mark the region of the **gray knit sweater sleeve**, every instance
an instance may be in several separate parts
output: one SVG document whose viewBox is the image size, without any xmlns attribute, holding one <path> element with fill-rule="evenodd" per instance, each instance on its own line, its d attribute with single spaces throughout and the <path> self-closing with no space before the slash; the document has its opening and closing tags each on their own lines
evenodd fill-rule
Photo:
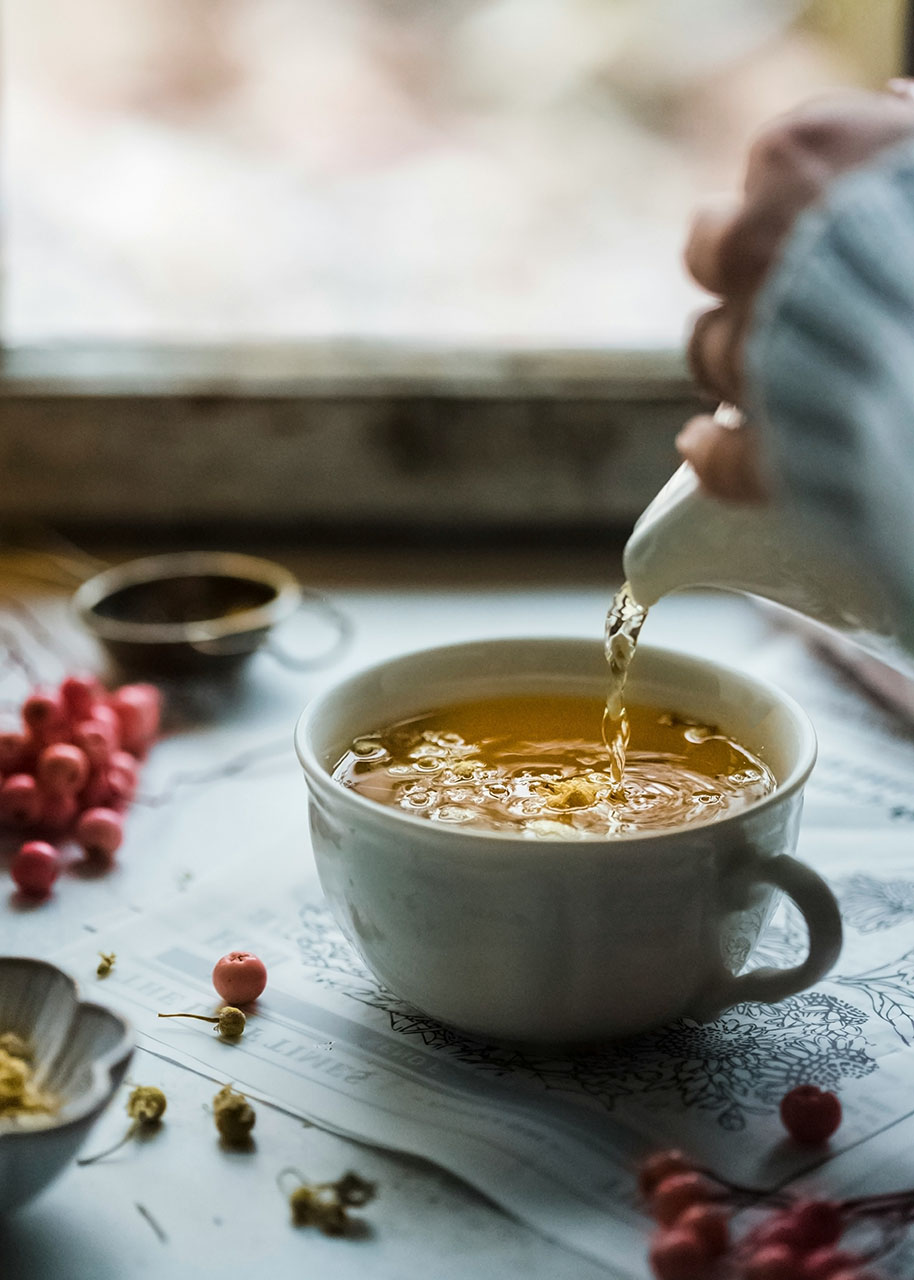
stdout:
<svg viewBox="0 0 914 1280">
<path fill-rule="evenodd" d="M 825 201 L 802 214 L 758 300 L 746 353 L 748 411 L 761 425 L 773 473 L 783 484 L 790 501 L 859 550 L 896 601 L 903 641 L 914 648 L 914 143 L 883 152 L 874 163 L 847 174 L 832 185 Z"/>
</svg>

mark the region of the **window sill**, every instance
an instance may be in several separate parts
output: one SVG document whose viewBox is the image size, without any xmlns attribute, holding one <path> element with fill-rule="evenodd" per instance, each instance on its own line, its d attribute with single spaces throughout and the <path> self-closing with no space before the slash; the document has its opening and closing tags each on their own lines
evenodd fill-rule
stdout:
<svg viewBox="0 0 914 1280">
<path fill-rule="evenodd" d="M 455 350 L 351 343 L 229 348 L 49 347 L 6 351 L 0 370 L 0 470 L 5 482 L 4 515 L 59 523 L 162 526 L 232 522 L 307 529 L 416 528 L 435 530 L 620 527 L 630 524 L 676 464 L 672 437 L 697 404 L 680 358 L 667 352 Z"/>
</svg>

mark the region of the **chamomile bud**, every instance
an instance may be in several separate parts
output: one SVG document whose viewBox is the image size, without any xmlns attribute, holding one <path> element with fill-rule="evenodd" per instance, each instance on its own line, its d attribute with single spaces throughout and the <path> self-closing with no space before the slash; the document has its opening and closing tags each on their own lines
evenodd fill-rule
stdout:
<svg viewBox="0 0 914 1280">
<path fill-rule="evenodd" d="M 77 1160 L 77 1165 L 84 1166 L 91 1164 L 111 1154 L 122 1146 L 141 1130 L 152 1131 L 158 1126 L 166 1110 L 167 1102 L 164 1092 L 156 1086 L 136 1086 L 128 1097 L 126 1106 L 127 1114 L 132 1122 L 121 1139 L 111 1147 L 93 1156 Z"/>
<path fill-rule="evenodd" d="M 355 1172 L 347 1171 L 334 1185 L 341 1203 L 349 1207 L 361 1207 L 370 1202 L 376 1196 L 376 1184 L 363 1178 Z"/>
<path fill-rule="evenodd" d="M 365 1206 L 376 1194 L 376 1185 L 350 1170 L 335 1182 L 309 1183 L 295 1168 L 286 1168 L 276 1178 L 281 1191 L 283 1179 L 294 1174 L 298 1183 L 287 1195 L 293 1225 L 302 1227 L 313 1226 L 327 1235 L 338 1236 L 346 1234 L 352 1224 L 347 1209 Z"/>
<path fill-rule="evenodd" d="M 246 1015 L 239 1009 L 232 1006 L 224 1006 L 219 1012 L 217 1020 L 217 1029 L 220 1035 L 229 1039 L 237 1039 L 243 1034 L 246 1023 Z"/>
<path fill-rule="evenodd" d="M 30 1061 L 32 1056 L 30 1047 L 27 1041 L 16 1033 L 10 1031 L 0 1034 L 0 1051 L 4 1052 L 13 1057 L 26 1061 Z"/>
<path fill-rule="evenodd" d="M 321 1184 L 311 1185 L 303 1183 L 293 1190 L 289 1196 L 289 1203 L 294 1226 L 314 1226 L 326 1235 L 337 1236 L 344 1234 L 349 1224 L 347 1213 L 336 1192 L 335 1184 Z"/>
<path fill-rule="evenodd" d="M 214 1024 L 217 1031 L 224 1039 L 237 1039 L 243 1034 L 246 1024 L 246 1017 L 242 1010 L 232 1006 L 223 1006 L 219 1011 L 217 1016 L 212 1016 L 189 1013 L 158 1013 L 158 1018 L 189 1018 Z"/>
<path fill-rule="evenodd" d="M 256 1120 L 255 1112 L 248 1102 L 244 1094 L 235 1091 L 227 1083 L 213 1098 L 213 1111 L 214 1121 L 221 1138 L 228 1146 L 243 1146 L 247 1144 Z"/>
<path fill-rule="evenodd" d="M 167 1102 L 165 1094 L 160 1088 L 153 1086 L 136 1086 L 128 1098 L 127 1107 L 127 1115 L 141 1125 L 156 1124 L 165 1113 Z"/>
</svg>

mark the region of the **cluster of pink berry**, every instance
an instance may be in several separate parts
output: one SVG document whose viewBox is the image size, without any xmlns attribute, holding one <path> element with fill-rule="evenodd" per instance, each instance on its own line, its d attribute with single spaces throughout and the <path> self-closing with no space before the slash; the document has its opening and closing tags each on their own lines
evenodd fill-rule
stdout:
<svg viewBox="0 0 914 1280">
<path fill-rule="evenodd" d="M 662 1280 L 880 1280 L 861 1253 L 840 1245 L 847 1228 L 865 1218 L 886 1221 L 890 1214 L 900 1215 L 911 1198 L 909 1194 L 838 1202 L 825 1199 L 791 1199 L 783 1195 L 769 1196 L 766 1216 L 737 1240 L 732 1239 L 732 1217 L 736 1211 L 757 1206 L 765 1201 L 763 1193 L 740 1188 L 700 1168 L 681 1151 L 669 1149 L 649 1157 L 639 1169 L 639 1188 L 658 1227 L 649 1252 L 652 1274 Z M 779 1107 L 783 1123 L 794 1140 L 811 1146 L 826 1142 L 841 1122 L 841 1104 L 835 1095 L 808 1084 L 788 1092 Z"/>
<path fill-rule="evenodd" d="M 139 764 L 159 732 L 161 701 L 159 690 L 148 684 L 125 685 L 109 692 L 91 675 L 71 675 L 57 688 L 35 687 L 21 707 L 21 721 L 0 729 L 0 826 L 45 838 L 28 839 L 13 857 L 9 871 L 21 892 L 38 897 L 48 894 L 61 869 L 61 853 L 53 842 L 73 838 L 90 858 L 110 863 L 123 839 L 123 814 L 135 796 Z"/>
</svg>

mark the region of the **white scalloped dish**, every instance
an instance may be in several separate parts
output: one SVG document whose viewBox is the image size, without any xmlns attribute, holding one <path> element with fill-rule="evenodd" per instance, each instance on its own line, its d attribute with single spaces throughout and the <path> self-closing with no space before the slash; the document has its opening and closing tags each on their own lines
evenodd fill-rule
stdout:
<svg viewBox="0 0 914 1280">
<path fill-rule="evenodd" d="M 48 962 L 25 957 L 0 957 L 0 1033 L 13 1032 L 30 1046 L 36 1086 L 56 1096 L 60 1106 L 53 1116 L 20 1124 L 12 1120 L 0 1121 L 0 1214 L 25 1203 L 58 1175 L 75 1155 L 122 1080 L 133 1051 L 133 1032 L 127 1020 L 98 1004 L 81 1000 L 76 981 Z"/>
</svg>

